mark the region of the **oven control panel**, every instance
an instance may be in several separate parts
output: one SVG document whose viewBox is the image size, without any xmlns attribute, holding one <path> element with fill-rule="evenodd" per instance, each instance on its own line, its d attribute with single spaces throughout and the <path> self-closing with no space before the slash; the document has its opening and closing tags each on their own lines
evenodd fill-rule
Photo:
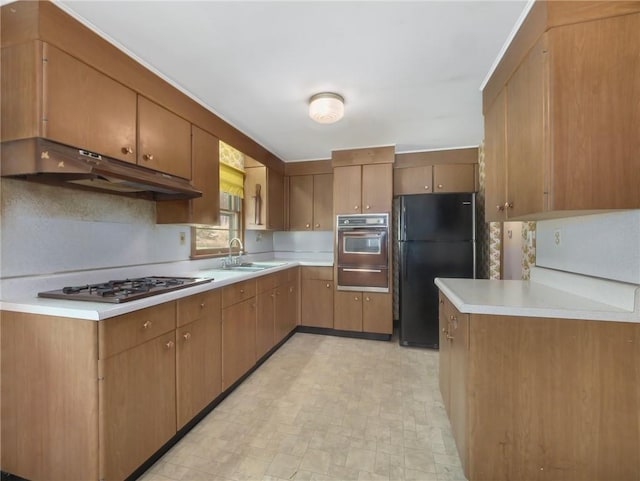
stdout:
<svg viewBox="0 0 640 481">
<path fill-rule="evenodd" d="M 385 214 L 361 214 L 339 215 L 337 217 L 337 228 L 369 227 L 387 227 L 389 214 L 383 213 Z"/>
</svg>

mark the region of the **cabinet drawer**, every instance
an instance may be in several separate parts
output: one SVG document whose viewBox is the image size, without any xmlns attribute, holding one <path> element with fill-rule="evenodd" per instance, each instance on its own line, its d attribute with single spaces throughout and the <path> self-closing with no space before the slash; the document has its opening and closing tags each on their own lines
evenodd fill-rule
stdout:
<svg viewBox="0 0 640 481">
<path fill-rule="evenodd" d="M 103 359 L 143 343 L 176 328 L 176 302 L 168 302 L 120 316 L 103 320 L 99 324 L 99 358 Z"/>
<path fill-rule="evenodd" d="M 245 281 L 236 283 L 222 288 L 222 306 L 223 308 L 237 303 L 255 296 L 256 294 L 256 283 L 255 279 Z"/>
<path fill-rule="evenodd" d="M 183 326 L 198 319 L 216 317 L 220 318 L 221 302 L 220 290 L 212 290 L 177 300 L 177 326 Z"/>
<path fill-rule="evenodd" d="M 276 273 L 271 274 L 257 278 L 257 292 L 259 293 L 267 291 L 286 283 L 287 281 L 287 271 L 281 271 Z"/>
<path fill-rule="evenodd" d="M 311 266 L 307 267 L 302 267 L 302 272 L 301 270 L 303 280 L 313 279 L 320 280 L 333 280 L 333 267 L 319 266 Z"/>
</svg>

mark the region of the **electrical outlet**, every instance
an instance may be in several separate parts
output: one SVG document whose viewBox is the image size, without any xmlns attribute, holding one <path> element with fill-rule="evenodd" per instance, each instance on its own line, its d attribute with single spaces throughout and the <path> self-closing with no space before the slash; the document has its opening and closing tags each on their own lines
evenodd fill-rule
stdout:
<svg viewBox="0 0 640 481">
<path fill-rule="evenodd" d="M 186 234 L 185 232 L 181 232 L 179 233 L 180 245 L 185 245 L 186 241 Z"/>
<path fill-rule="evenodd" d="M 561 246 L 562 240 L 561 235 L 561 231 L 559 230 L 555 230 L 554 233 L 554 244 L 557 246 Z"/>
</svg>

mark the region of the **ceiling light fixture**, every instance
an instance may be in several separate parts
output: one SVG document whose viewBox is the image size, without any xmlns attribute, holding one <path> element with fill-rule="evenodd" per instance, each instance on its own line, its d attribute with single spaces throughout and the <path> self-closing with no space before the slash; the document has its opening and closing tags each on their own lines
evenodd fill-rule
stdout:
<svg viewBox="0 0 640 481">
<path fill-rule="evenodd" d="M 328 92 L 324 92 L 311 96 L 309 103 L 309 115 L 315 122 L 327 124 L 339 121 L 344 116 L 344 101 L 343 97 L 337 94 Z"/>
</svg>

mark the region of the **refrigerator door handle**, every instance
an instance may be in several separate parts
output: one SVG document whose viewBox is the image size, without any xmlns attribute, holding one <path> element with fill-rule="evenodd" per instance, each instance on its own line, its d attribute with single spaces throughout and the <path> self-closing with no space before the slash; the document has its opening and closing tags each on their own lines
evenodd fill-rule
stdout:
<svg viewBox="0 0 640 481">
<path fill-rule="evenodd" d="M 403 203 L 401 207 L 402 211 L 401 226 L 402 231 L 401 234 L 401 240 L 406 241 L 407 239 L 406 232 L 407 234 L 407 215 L 406 208 Z"/>
</svg>

